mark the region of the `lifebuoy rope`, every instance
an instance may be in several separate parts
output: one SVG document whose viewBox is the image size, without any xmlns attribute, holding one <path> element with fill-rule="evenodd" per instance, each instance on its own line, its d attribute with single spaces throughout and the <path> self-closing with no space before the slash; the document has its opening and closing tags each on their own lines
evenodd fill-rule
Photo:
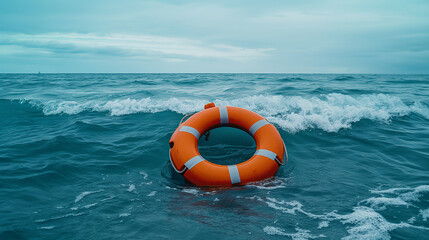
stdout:
<svg viewBox="0 0 429 240">
<path fill-rule="evenodd" d="M 179 124 L 179 126 L 183 123 L 184 119 L 191 116 L 195 114 L 195 111 L 194 113 L 190 113 L 185 115 L 181 120 Z"/>
<path fill-rule="evenodd" d="M 284 148 L 284 154 L 285 158 L 284 158 L 282 163 L 279 158 L 278 157 L 277 155 L 275 159 L 276 161 L 280 166 L 284 166 L 288 160 L 288 156 L 286 147 L 284 142 L 282 139 L 282 141 Z"/>
<path fill-rule="evenodd" d="M 176 169 L 176 168 L 173 162 L 172 163 L 171 154 L 171 148 L 169 151 L 169 159 L 171 164 L 173 168 L 177 173 L 181 174 L 187 170 L 187 168 L 185 165 L 184 168 L 181 170 Z"/>
</svg>

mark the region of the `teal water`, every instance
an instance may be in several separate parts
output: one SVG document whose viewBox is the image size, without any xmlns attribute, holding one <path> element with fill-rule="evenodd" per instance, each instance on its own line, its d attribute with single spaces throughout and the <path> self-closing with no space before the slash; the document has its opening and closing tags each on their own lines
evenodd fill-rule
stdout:
<svg viewBox="0 0 429 240">
<path fill-rule="evenodd" d="M 318 239 L 427 239 L 429 229 L 429 75 L 214 74 L 0 74 L 0 239 Z M 199 188 L 191 186 L 172 170 L 168 162 L 168 141 L 183 115 L 201 110 L 207 102 L 242 107 L 257 112 L 276 125 L 288 148 L 289 161 L 273 179 L 240 187 L 226 188 Z M 243 161 L 255 152 L 255 144 L 247 134 L 238 130 L 224 128 L 211 131 L 210 141 L 200 140 L 200 150 L 203 156 L 212 161 L 225 164 Z"/>
</svg>

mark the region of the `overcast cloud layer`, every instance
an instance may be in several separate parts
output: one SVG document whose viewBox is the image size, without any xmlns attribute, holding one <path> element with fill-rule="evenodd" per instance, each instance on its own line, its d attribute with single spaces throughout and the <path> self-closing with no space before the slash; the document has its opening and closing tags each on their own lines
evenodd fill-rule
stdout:
<svg viewBox="0 0 429 240">
<path fill-rule="evenodd" d="M 429 1 L 371 1 L 367 0 L 355 1 L 209 1 L 99 1 L 4 0 L 0 2 L 0 72 L 218 72 L 274 72 L 297 73 L 429 73 Z"/>
</svg>

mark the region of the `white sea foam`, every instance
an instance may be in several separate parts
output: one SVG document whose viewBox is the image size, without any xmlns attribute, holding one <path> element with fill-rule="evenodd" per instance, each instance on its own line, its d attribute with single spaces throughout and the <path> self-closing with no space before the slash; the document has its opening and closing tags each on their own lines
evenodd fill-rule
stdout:
<svg viewBox="0 0 429 240">
<path fill-rule="evenodd" d="M 93 110 L 100 111 L 108 111 L 112 115 L 123 115 L 142 112 L 145 113 L 153 113 L 165 111 L 172 111 L 180 113 L 185 114 L 202 110 L 203 106 L 209 101 L 199 100 L 180 100 L 176 98 L 172 98 L 165 100 L 156 100 L 149 98 L 144 98 L 139 100 L 133 99 L 124 99 L 109 101 L 103 104 L 98 104 L 94 106 Z"/>
<path fill-rule="evenodd" d="M 267 226 L 263 228 L 264 232 L 270 235 L 286 235 L 286 234 L 283 229 L 277 227 L 271 226 Z"/>
<path fill-rule="evenodd" d="M 283 188 L 287 188 L 286 187 L 289 180 L 290 179 L 286 178 L 276 177 L 276 178 L 265 180 L 264 181 L 247 184 L 246 187 L 253 187 L 259 189 L 267 190 L 271 190 Z"/>
<path fill-rule="evenodd" d="M 94 193 L 101 192 L 101 190 L 97 190 L 99 191 L 86 191 L 79 194 L 75 199 L 75 203 L 79 202 L 80 201 L 86 196 Z"/>
<path fill-rule="evenodd" d="M 136 188 L 134 184 L 129 184 L 129 186 L 127 190 L 129 192 L 131 192 L 135 190 Z"/>
<path fill-rule="evenodd" d="M 146 180 L 148 178 L 148 174 L 146 172 L 142 171 L 141 171 L 138 173 L 144 177 L 142 178 Z"/>
<path fill-rule="evenodd" d="M 318 229 L 321 229 L 329 226 L 329 221 L 321 221 L 320 223 L 319 221 Z"/>
<path fill-rule="evenodd" d="M 149 175 L 145 172 L 144 171 L 140 171 L 139 174 L 142 175 L 144 180 L 147 180 L 142 182 L 138 185 L 140 186 L 145 185 L 150 185 L 154 182 L 148 180 Z"/>
<path fill-rule="evenodd" d="M 408 206 L 409 204 L 400 198 L 396 198 L 378 197 L 371 197 L 361 202 L 366 203 L 367 203 L 371 205 L 371 207 L 383 210 L 387 208 L 385 207 L 388 205 L 405 206 Z"/>
<path fill-rule="evenodd" d="M 199 195 L 200 193 L 201 192 L 197 189 L 193 188 L 186 188 L 182 189 L 182 192 L 191 194 L 195 195 Z"/>
<path fill-rule="evenodd" d="M 383 216 L 372 208 L 363 206 L 358 206 L 353 208 L 353 212 L 349 214 L 339 214 L 334 211 L 329 213 L 318 215 L 307 212 L 302 209 L 302 204 L 296 203 L 294 208 L 290 209 L 273 205 L 271 201 L 267 201 L 268 206 L 272 207 L 275 209 L 280 210 L 284 213 L 295 214 L 299 212 L 306 215 L 311 218 L 315 219 L 324 220 L 319 223 L 318 229 L 329 226 L 329 222 L 334 221 L 339 221 L 347 227 L 347 231 L 349 235 L 342 238 L 346 240 L 359 239 L 390 239 L 390 235 L 389 232 L 399 228 L 412 228 L 428 230 L 429 229 L 421 226 L 415 226 L 405 222 L 395 223 L 388 222 Z M 280 204 L 289 204 L 291 203 L 279 201 Z"/>
<path fill-rule="evenodd" d="M 49 230 L 55 228 L 55 226 L 44 226 L 37 229 L 40 229 L 45 230 Z"/>
<path fill-rule="evenodd" d="M 82 212 L 80 213 L 70 213 L 63 215 L 58 216 L 49 218 L 50 219 L 39 219 L 35 220 L 35 222 L 40 223 L 52 221 L 61 219 L 69 217 L 75 217 L 80 216 L 85 214 Z"/>
<path fill-rule="evenodd" d="M 418 202 L 421 197 L 425 194 L 429 193 L 429 185 L 422 185 L 415 188 L 393 188 L 382 190 L 369 190 L 373 193 L 383 195 L 381 197 L 366 199 L 365 202 L 375 205 L 409 205 L 413 202 Z M 389 198 L 385 197 L 386 193 L 387 194 L 394 197 Z"/>
<path fill-rule="evenodd" d="M 122 213 L 118 216 L 122 218 L 123 217 L 127 217 L 131 215 L 130 213 Z"/>
<path fill-rule="evenodd" d="M 429 231 L 428 227 L 412 225 L 416 220 L 415 217 L 409 219 L 405 222 L 403 221 L 396 223 L 390 222 L 378 211 L 390 206 L 413 206 L 413 203 L 419 202 L 425 193 L 429 192 L 429 185 L 423 185 L 415 188 L 396 188 L 381 190 L 372 190 L 371 193 L 395 195 L 391 197 L 371 197 L 360 202 L 352 209 L 351 213 L 340 214 L 335 211 L 322 214 L 314 214 L 305 210 L 303 204 L 297 201 L 286 201 L 268 197 L 261 197 L 257 196 L 249 197 L 245 199 L 257 200 L 265 203 L 270 207 L 281 212 L 294 215 L 301 214 L 318 221 L 318 225 L 317 229 L 328 227 L 331 221 L 338 221 L 345 225 L 348 235 L 342 238 L 346 240 L 359 239 L 390 239 L 390 232 L 396 229 L 403 228 L 411 228 Z M 268 226 L 263 230 L 268 234 L 273 235 L 280 235 L 293 237 L 289 235 L 284 230 L 276 227 Z M 422 217 L 423 221 L 429 220 L 429 209 L 420 210 L 418 215 Z"/>
<path fill-rule="evenodd" d="M 266 203 L 268 206 L 277 210 L 281 210 L 282 212 L 295 215 L 297 211 L 298 212 L 303 212 L 302 207 L 303 206 L 300 202 L 296 201 L 291 201 L 287 202 L 282 200 L 283 201 L 279 201 L 274 198 L 267 197 L 266 199 L 267 199 Z"/>
<path fill-rule="evenodd" d="M 341 219 L 343 224 L 351 224 L 352 226 L 348 228 L 347 232 L 350 234 L 342 239 L 346 240 L 357 239 L 390 239 L 390 235 L 389 232 L 398 228 L 411 227 L 418 228 L 420 227 L 413 226 L 407 223 L 392 223 L 387 221 L 381 214 L 377 213 L 374 209 L 367 207 L 359 206 L 354 208 L 352 213 L 344 215 L 336 215 L 337 219 Z"/>
<path fill-rule="evenodd" d="M 420 210 L 419 215 L 423 216 L 422 217 L 423 221 L 427 221 L 429 218 L 429 209 L 423 209 L 425 210 Z"/>
<path fill-rule="evenodd" d="M 157 191 L 153 191 L 148 194 L 146 195 L 150 197 L 151 197 L 156 195 Z"/>
<path fill-rule="evenodd" d="M 429 193 L 429 185 L 423 185 L 417 187 L 412 191 L 404 193 L 399 195 L 400 198 L 406 201 L 419 201 L 419 198 L 425 193 Z"/>
<path fill-rule="evenodd" d="M 87 209 L 92 207 L 98 205 L 98 203 L 94 203 L 90 204 L 83 206 L 83 208 Z"/>
<path fill-rule="evenodd" d="M 275 235 L 286 236 L 290 237 L 294 240 L 303 240 L 319 238 L 326 237 L 323 235 L 312 235 L 309 230 L 299 229 L 301 228 L 296 228 L 294 229 L 298 232 L 294 233 L 286 233 L 285 230 L 282 229 L 277 227 L 271 226 L 267 226 L 262 230 L 266 233 L 270 235 Z"/>
<path fill-rule="evenodd" d="M 370 190 L 371 193 L 381 194 L 388 193 L 394 193 L 400 191 L 407 191 L 411 189 L 412 188 L 405 187 L 403 188 L 393 188 L 381 190 Z"/>
<path fill-rule="evenodd" d="M 261 95 L 245 97 L 234 99 L 180 99 L 176 98 L 164 99 L 143 98 L 139 99 L 116 99 L 108 101 L 94 100 L 80 103 L 75 101 L 52 101 L 22 100 L 41 108 L 46 115 L 59 114 L 75 114 L 85 111 L 107 112 L 115 116 L 138 113 L 154 113 L 166 111 L 172 111 L 182 114 L 192 113 L 203 109 L 204 104 L 213 101 L 218 105 L 239 106 L 257 112 L 286 131 L 295 132 L 311 128 L 319 128 L 329 132 L 334 132 L 344 128 L 350 128 L 352 123 L 365 119 L 382 122 L 389 122 L 392 117 L 407 115 L 411 113 L 417 113 L 429 119 L 429 109 L 425 104 L 418 102 L 411 104 L 404 103 L 399 97 L 382 94 L 370 94 L 353 96 L 333 93 L 317 97 L 285 96 L 276 95 L 272 96 L 265 96 Z"/>
</svg>

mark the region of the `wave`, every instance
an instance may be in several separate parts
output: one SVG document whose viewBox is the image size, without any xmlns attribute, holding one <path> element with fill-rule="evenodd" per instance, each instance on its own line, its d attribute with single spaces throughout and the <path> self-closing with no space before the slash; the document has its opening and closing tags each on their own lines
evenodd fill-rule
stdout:
<svg viewBox="0 0 429 240">
<path fill-rule="evenodd" d="M 380 197 L 373 197 L 363 200 L 353 207 L 351 212 L 342 214 L 336 210 L 322 214 L 315 214 L 305 210 L 303 204 L 295 200 L 289 201 L 281 200 L 271 197 L 262 197 L 258 196 L 246 197 L 242 197 L 238 196 L 237 198 L 244 198 L 250 200 L 254 200 L 265 203 L 269 207 L 280 213 L 295 215 L 301 214 L 311 219 L 318 221 L 318 229 L 329 226 L 331 222 L 340 223 L 346 226 L 348 235 L 341 239 L 391 239 L 390 232 L 396 229 L 407 228 L 418 229 L 424 231 L 429 231 L 429 228 L 423 224 L 429 217 L 429 209 L 421 209 L 422 205 L 424 206 L 429 192 L 429 185 L 423 185 L 412 188 L 395 188 L 383 190 L 371 190 L 370 192 L 382 196 Z M 288 236 L 293 238 L 308 239 L 323 237 L 323 235 L 311 235 L 310 230 L 296 229 L 297 233 L 286 233 L 285 230 L 275 226 L 267 226 L 262 230 L 269 235 L 275 235 Z M 400 216 L 404 215 L 403 209 L 395 209 L 398 205 L 403 206 L 410 211 L 414 212 L 414 216 L 407 221 L 393 222 L 383 216 L 387 207 L 391 215 L 393 211 Z M 420 223 L 413 225 L 416 220 Z M 414 205 L 419 204 L 419 206 Z"/>
<path fill-rule="evenodd" d="M 172 111 L 181 114 L 186 114 L 202 110 L 204 105 L 209 102 L 214 102 L 218 105 L 224 105 L 242 107 L 256 112 L 265 117 L 271 122 L 279 126 L 284 130 L 292 133 L 313 128 L 318 128 L 328 132 L 336 132 L 341 129 L 350 128 L 352 124 L 365 119 L 388 123 L 393 117 L 404 116 L 414 113 L 429 119 L 429 109 L 427 105 L 418 101 L 407 104 L 398 97 L 384 94 L 367 94 L 354 96 L 334 93 L 317 97 L 283 96 L 279 95 L 269 96 L 258 95 L 233 99 L 211 99 L 213 100 L 172 98 L 166 99 L 155 99 L 150 97 L 139 99 L 119 99 L 102 101 L 94 100 L 84 102 L 70 101 L 62 101 L 20 100 L 21 103 L 28 103 L 41 109 L 45 115 L 64 114 L 76 114 L 86 111 L 107 112 L 113 116 L 118 116 L 139 113 L 154 113 L 166 111 Z"/>
</svg>

